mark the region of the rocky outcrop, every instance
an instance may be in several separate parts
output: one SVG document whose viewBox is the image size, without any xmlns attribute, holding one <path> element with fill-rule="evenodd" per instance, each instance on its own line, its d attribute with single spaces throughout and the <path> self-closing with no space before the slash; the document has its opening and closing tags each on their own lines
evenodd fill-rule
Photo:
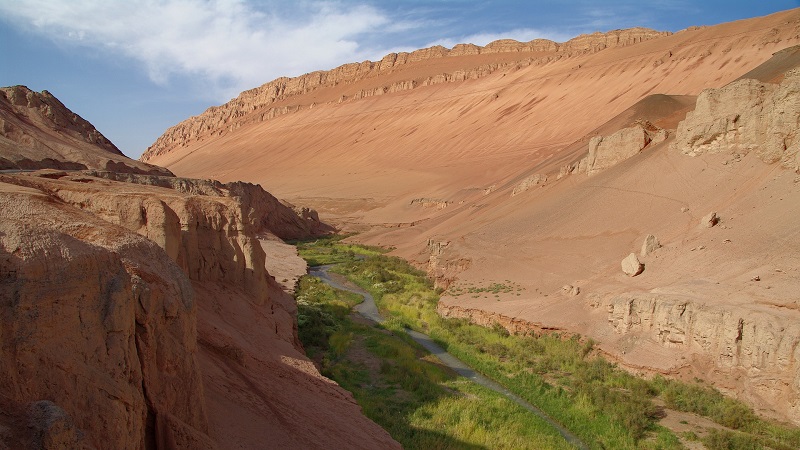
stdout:
<svg viewBox="0 0 800 450">
<path fill-rule="evenodd" d="M 453 202 L 441 199 L 429 198 L 416 198 L 411 201 L 409 205 L 419 205 L 425 208 L 434 208 L 439 210 L 444 209 Z"/>
<path fill-rule="evenodd" d="M 509 333 L 521 335 L 561 332 L 566 330 L 556 327 L 551 327 L 541 323 L 535 323 L 510 316 L 477 308 L 469 308 L 440 301 L 437 305 L 437 313 L 444 318 L 452 318 L 465 319 L 474 324 L 486 327 L 491 327 L 498 325 L 506 329 Z"/>
<path fill-rule="evenodd" d="M 191 280 L 240 285 L 253 296 L 253 301 L 262 305 L 267 299 L 267 272 L 265 266 L 265 256 L 256 237 L 256 229 L 248 214 L 253 210 L 236 198 L 195 195 L 189 196 L 164 194 L 158 195 L 143 189 L 138 192 L 133 190 L 123 197 L 109 187 L 112 183 L 96 183 L 71 189 L 73 183 L 66 182 L 53 193 L 55 198 L 95 214 L 108 222 L 118 224 L 159 244 Z"/>
<path fill-rule="evenodd" d="M 579 286 L 577 286 L 568 284 L 563 286 L 562 287 L 562 294 L 569 296 L 575 296 L 579 295 L 581 291 Z"/>
<path fill-rule="evenodd" d="M 132 160 L 124 156 L 117 147 L 98 131 L 93 125 L 70 110 L 48 91 L 34 92 L 24 86 L 0 87 L 0 168 L 25 170 L 47 168 L 70 170 L 99 169 L 124 172 L 172 175 L 167 169 Z"/>
<path fill-rule="evenodd" d="M 578 172 L 592 175 L 614 166 L 627 159 L 639 153 L 653 142 L 663 142 L 666 135 L 665 131 L 647 122 L 640 122 L 631 127 L 624 128 L 608 136 L 595 136 L 590 139 L 589 144 L 588 156 L 579 162 Z"/>
<path fill-rule="evenodd" d="M 351 395 L 320 375 L 303 354 L 296 335 L 295 305 L 268 273 L 266 256 L 256 234 L 277 221 L 262 221 L 258 213 L 268 195 L 254 185 L 123 174 L 95 177 L 88 173 L 42 172 L 18 175 L 0 175 L 0 206 L 5 214 L 0 229 L 0 409 L 9 413 L 0 418 L 0 429 L 12 429 L 12 435 L 0 434 L 0 443 L 16 448 L 189 448 L 198 449 L 251 447 L 268 439 L 284 448 L 323 448 L 333 443 L 349 448 L 397 448 L 387 433 L 361 415 Z M 249 419 L 226 423 L 238 411 L 246 411 Z M 307 422 L 287 419 L 299 416 L 311 418 Z M 289 215 L 293 210 L 277 202 Z M 258 432 L 244 424 L 258 424 Z M 19 428 L 20 423 L 32 423 L 31 427 Z M 294 233 L 303 238 L 305 228 Z"/>
<path fill-rule="evenodd" d="M 426 272 L 430 278 L 434 280 L 435 287 L 445 289 L 455 280 L 458 274 L 468 269 L 472 263 L 471 259 L 452 256 L 446 257 L 445 253 L 450 244 L 450 241 L 438 241 L 434 239 L 428 239 L 427 244 L 428 260 L 426 268 Z"/>
<path fill-rule="evenodd" d="M 650 234 L 646 236 L 642 246 L 640 253 L 640 257 L 644 258 L 646 257 L 662 246 L 656 236 Z"/>
<path fill-rule="evenodd" d="M 356 89 L 338 100 L 358 99 L 445 82 L 454 82 L 483 77 L 500 69 L 520 65 L 529 65 L 536 62 L 543 63 L 577 54 L 600 51 L 606 48 L 633 44 L 671 34 L 644 28 L 628 29 L 582 35 L 561 44 L 543 39 L 536 39 L 526 43 L 509 40 L 498 40 L 481 47 L 470 44 L 459 44 L 452 49 L 436 46 L 411 52 L 390 53 L 377 62 L 368 61 L 346 64 L 328 71 L 318 71 L 293 78 L 281 77 L 257 88 L 242 92 L 238 97 L 223 105 L 210 108 L 200 115 L 189 119 L 171 128 L 143 153 L 141 160 L 148 161 L 157 156 L 168 152 L 173 148 L 183 146 L 204 136 L 218 134 L 238 128 L 243 118 L 248 116 L 260 121 L 305 108 L 312 105 L 296 105 L 271 108 L 272 104 L 325 87 L 353 84 L 360 80 L 371 79 L 399 67 L 434 58 L 459 57 L 473 55 L 511 52 L 524 54 L 520 60 L 506 63 L 482 64 L 470 69 L 463 69 L 450 73 L 435 74 L 421 80 L 411 79 L 396 81 L 389 85 L 372 86 L 367 89 Z"/>
<path fill-rule="evenodd" d="M 516 186 L 514 188 L 511 195 L 512 197 L 527 191 L 533 187 L 538 186 L 543 186 L 546 182 L 548 178 L 547 175 L 541 174 L 535 174 L 526 178 Z"/>
<path fill-rule="evenodd" d="M 584 34 L 570 40 L 563 44 L 559 45 L 558 51 L 565 52 L 594 52 L 613 47 L 634 44 L 658 37 L 669 35 L 669 32 L 658 32 L 654 30 L 640 27 L 621 30 L 615 30 L 608 32 L 597 32 L 589 34 Z"/>
<path fill-rule="evenodd" d="M 800 421 L 800 399 L 797 388 L 800 384 L 800 322 L 795 311 L 776 314 L 763 310 L 710 305 L 698 303 L 689 298 L 659 294 L 627 294 L 613 297 L 608 304 L 608 321 L 617 333 L 638 335 L 665 347 L 678 349 L 684 354 L 695 354 L 697 359 L 692 362 L 697 368 L 712 367 L 720 386 L 736 392 L 749 403 L 789 418 L 796 422 Z"/>
<path fill-rule="evenodd" d="M 4 399 L 17 406 L 48 399 L 66 412 L 91 446 L 98 448 L 145 448 L 161 433 L 178 434 L 204 441 L 207 428 L 201 377 L 196 358 L 196 338 L 195 303 L 189 279 L 156 243 L 122 227 L 113 225 L 90 213 L 68 205 L 39 190 L 2 183 L 0 199 L 4 216 L 0 238 L 0 327 L 0 390 Z"/>
<path fill-rule="evenodd" d="M 299 239 L 326 234 L 335 231 L 332 227 L 322 222 L 315 210 L 305 207 L 298 207 L 281 201 L 263 189 L 260 185 L 244 182 L 221 183 L 214 180 L 204 180 L 111 172 L 107 171 L 87 171 L 87 175 L 123 182 L 162 187 L 188 194 L 218 197 L 234 198 L 240 205 L 243 217 L 255 225 L 255 234 L 268 232 L 286 240 Z"/>
<path fill-rule="evenodd" d="M 780 84 L 766 83 L 751 79 L 741 79 L 719 89 L 706 89 L 698 96 L 696 108 L 679 125 L 673 146 L 685 154 L 692 156 L 708 153 L 729 152 L 743 155 L 754 152 L 757 157 L 766 163 L 780 162 L 791 170 L 800 170 L 798 165 L 800 114 L 800 70 L 794 69 L 786 73 Z"/>
<path fill-rule="evenodd" d="M 718 214 L 715 212 L 711 212 L 701 218 L 700 222 L 700 226 L 706 228 L 711 228 L 715 226 L 720 221 Z"/>
</svg>

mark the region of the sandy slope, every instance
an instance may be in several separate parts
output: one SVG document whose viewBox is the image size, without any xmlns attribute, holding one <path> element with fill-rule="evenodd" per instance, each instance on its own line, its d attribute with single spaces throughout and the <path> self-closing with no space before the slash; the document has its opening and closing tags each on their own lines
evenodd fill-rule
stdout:
<svg viewBox="0 0 800 450">
<path fill-rule="evenodd" d="M 507 68 L 466 81 L 441 83 L 357 100 L 325 103 L 324 99 L 346 97 L 354 87 L 349 83 L 315 91 L 316 105 L 263 121 L 243 121 L 151 159 L 180 175 L 256 181 L 280 197 L 317 208 L 327 220 L 365 232 L 358 238 L 368 243 L 395 246 L 397 254 L 424 264 L 431 262 L 461 285 L 514 284 L 523 290 L 497 297 L 445 296 L 442 302 L 482 321 L 493 313 L 549 328 L 575 331 L 595 337 L 609 354 L 631 367 L 710 378 L 771 414 L 800 420 L 798 396 L 784 396 L 787 379 L 740 365 L 745 358 L 761 359 L 775 371 L 787 366 L 770 348 L 789 348 L 782 354 L 793 354 L 798 342 L 789 331 L 799 319 L 796 293 L 800 290 L 800 239 L 795 222 L 800 215 L 800 185 L 796 174 L 749 156 L 735 159 L 729 152 L 692 158 L 668 147 L 672 139 L 597 175 L 573 174 L 556 181 L 560 168 L 585 156 L 590 136 L 606 135 L 640 118 L 674 129 L 704 88 L 721 87 L 758 67 L 779 50 L 800 43 L 800 9 L 764 17 L 685 31 L 631 45 Z M 707 337 L 708 347 L 682 342 L 673 315 L 658 324 L 657 335 L 622 331 L 614 309 L 624 295 L 655 300 L 653 308 L 690 308 L 698 322 L 687 326 Z M 470 55 L 406 66 L 394 78 L 421 79 L 459 66 L 476 68 L 496 55 Z M 620 271 L 620 260 L 638 249 L 648 233 L 657 235 L 664 247 L 642 261 L 647 265 L 643 275 L 631 279 Z M 775 328 L 743 328 L 776 345 L 737 349 L 736 323 L 731 336 L 726 320 L 735 315 L 773 323 Z M 797 59 L 789 54 L 786 61 L 775 61 L 750 75 L 778 82 L 785 67 Z M 513 187 L 532 174 L 548 174 L 546 185 L 512 196 Z M 715 228 L 698 228 L 700 218 L 712 210 L 720 213 L 723 221 Z M 700 323 L 699 317 L 719 311 L 719 325 Z M 581 287 L 578 297 L 561 294 L 565 284 Z M 299 105 L 312 103 L 301 95 L 283 101 Z M 522 60 L 544 54 L 516 54 Z"/>
<path fill-rule="evenodd" d="M 381 206 L 393 200 L 410 200 L 418 196 L 455 196 L 465 189 L 484 188 L 501 183 L 542 162 L 564 156 L 559 151 L 649 94 L 697 95 L 703 88 L 722 86 L 763 62 L 775 51 L 799 42 L 797 29 L 798 10 L 763 18 L 693 30 L 633 45 L 565 58 L 554 62 L 495 72 L 480 79 L 441 84 L 340 103 L 318 103 L 314 108 L 247 125 L 152 159 L 184 176 L 214 177 L 223 180 L 244 179 L 260 182 L 283 198 L 327 197 L 353 199 L 369 198 Z M 425 64 L 403 68 L 405 79 L 421 78 L 449 69 Z M 467 67 L 479 66 L 495 55 L 475 55 L 446 58 Z M 370 214 L 367 221 L 405 222 L 393 214 Z M 327 88 L 335 99 L 356 89 L 346 84 Z M 301 98 L 292 97 L 284 102 L 307 103 Z M 518 54 L 519 59 L 536 55 Z"/>
</svg>

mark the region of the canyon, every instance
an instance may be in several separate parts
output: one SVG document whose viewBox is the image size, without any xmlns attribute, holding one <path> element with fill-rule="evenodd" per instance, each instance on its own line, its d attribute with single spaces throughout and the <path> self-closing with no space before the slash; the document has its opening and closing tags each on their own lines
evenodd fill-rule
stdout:
<svg viewBox="0 0 800 450">
<path fill-rule="evenodd" d="M 798 78 L 800 63 L 800 9 L 745 20 L 666 33 L 638 28 L 581 36 L 565 43 L 498 41 L 485 46 L 434 47 L 293 78 L 277 79 L 169 129 L 142 155 L 141 162 L 160 165 L 181 176 L 259 183 L 280 198 L 316 209 L 321 219 L 363 243 L 393 248 L 393 253 L 427 269 L 443 291 L 439 313 L 488 325 L 500 323 L 511 331 L 575 333 L 594 339 L 607 357 L 634 372 L 706 380 L 769 416 L 800 424 L 800 385 L 798 307 L 800 237 L 794 222 L 800 213 Z M 509 282 L 522 290 L 490 297 L 458 294 L 458 286 L 486 286 Z M 624 273 L 620 263 L 633 253 L 633 270 Z"/>
<path fill-rule="evenodd" d="M 284 240 L 310 237 L 330 232 L 313 211 L 284 204 L 255 184 L 176 178 L 166 170 L 127 159 L 93 127 L 50 96 L 18 86 L 1 90 L 4 158 L 16 167 L 0 174 L 0 381 L 0 448 L 132 448 L 173 449 L 256 448 L 266 445 L 284 448 L 400 448 L 385 431 L 362 415 L 351 394 L 320 374 L 299 343 L 292 281 L 306 272 L 306 264 Z"/>
<path fill-rule="evenodd" d="M 426 271 L 442 291 L 438 314 L 519 333 L 578 334 L 596 342 L 601 355 L 638 374 L 704 380 L 769 417 L 800 424 L 800 151 L 800 8 L 741 21 L 669 32 L 638 28 L 583 35 L 565 42 L 499 40 L 486 45 L 437 46 L 269 82 L 169 129 L 136 161 L 126 157 L 112 142 L 47 91 L 35 92 L 21 85 L 0 90 L 0 448 L 400 448 L 387 432 L 363 415 L 353 396 L 320 373 L 299 343 L 293 288 L 308 267 L 287 240 L 308 239 L 336 232 L 355 233 L 349 240 L 386 247 Z M 488 294 L 488 286 L 515 286 Z"/>
</svg>

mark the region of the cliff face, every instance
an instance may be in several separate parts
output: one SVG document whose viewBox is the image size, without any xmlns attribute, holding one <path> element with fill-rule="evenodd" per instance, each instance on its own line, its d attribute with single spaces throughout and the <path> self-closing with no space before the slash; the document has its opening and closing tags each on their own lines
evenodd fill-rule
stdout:
<svg viewBox="0 0 800 450">
<path fill-rule="evenodd" d="M 683 354 L 694 355 L 694 360 L 684 360 L 685 364 L 706 368 L 705 376 L 718 381 L 720 387 L 739 393 L 739 397 L 751 404 L 762 406 L 768 405 L 779 410 L 781 415 L 797 419 L 800 415 L 800 405 L 797 388 L 800 384 L 800 326 L 793 315 L 778 314 L 774 311 L 755 311 L 745 308 L 728 308 L 703 304 L 692 297 L 651 294 L 615 296 L 608 305 L 608 320 L 616 332 L 622 334 L 645 336 L 665 347 L 680 349 Z"/>
<path fill-rule="evenodd" d="M 3 403 L 12 410 L 24 410 L 31 401 L 48 400 L 64 409 L 81 433 L 75 433 L 65 447 L 78 447 L 78 443 L 98 448 L 146 448 L 163 436 L 180 436 L 178 442 L 201 449 L 208 440 L 206 412 L 202 401 L 203 389 L 196 354 L 196 305 L 189 280 L 179 267 L 153 242 L 80 209 L 68 205 L 39 190 L 6 183 L 12 178 L 3 176 L 0 199 L 3 215 L 0 245 L 2 316 L 0 374 Z M 32 448 L 53 437 L 46 429 L 39 436 L 25 436 L 25 429 L 13 428 L 19 442 L 28 442 Z"/>
<path fill-rule="evenodd" d="M 529 64 L 594 52 L 607 48 L 628 45 L 671 34 L 644 28 L 628 29 L 582 35 L 560 44 L 549 40 L 538 39 L 525 43 L 512 40 L 497 40 L 482 47 L 470 44 L 460 44 L 450 49 L 440 46 L 436 46 L 411 52 L 390 53 L 379 61 L 346 64 L 329 71 L 319 71 L 293 78 L 279 78 L 254 89 L 242 92 L 238 97 L 223 105 L 210 108 L 202 114 L 191 118 L 171 128 L 143 153 L 141 160 L 148 161 L 154 157 L 208 136 L 218 135 L 241 126 L 245 116 L 257 121 L 266 120 L 313 105 L 291 105 L 269 108 L 273 104 L 326 87 L 344 84 L 352 84 L 365 79 L 373 79 L 399 69 L 408 64 L 432 59 L 470 55 L 506 53 L 522 53 L 531 54 L 521 63 Z M 356 100 L 381 94 L 401 91 L 434 84 L 480 78 L 510 65 L 519 65 L 520 61 L 514 60 L 507 63 L 484 64 L 473 68 L 462 68 L 451 73 L 433 73 L 423 79 L 401 79 L 390 83 L 380 82 L 375 86 L 365 89 L 354 88 L 353 92 L 340 97 L 339 101 L 351 98 Z"/>
<path fill-rule="evenodd" d="M 693 156 L 708 153 L 730 152 L 742 155 L 753 152 L 765 163 L 781 162 L 784 167 L 794 170 L 800 169 L 800 132 L 800 69 L 794 69 L 786 73 L 780 84 L 765 83 L 752 79 L 741 79 L 722 88 L 705 90 L 698 97 L 696 109 L 687 114 L 686 120 L 680 123 L 674 145 L 684 153 Z"/>
<path fill-rule="evenodd" d="M 162 175 L 172 175 L 167 169 L 132 160 L 124 156 L 117 147 L 98 131 L 93 125 L 70 110 L 48 91 L 37 93 L 24 86 L 0 87 L 0 169 L 23 169 L 56 168 L 69 170 L 96 169 Z"/>
<path fill-rule="evenodd" d="M 102 171 L 88 171 L 89 175 L 117 181 L 150 186 L 155 186 L 174 190 L 186 194 L 229 198 L 237 204 L 237 208 L 240 212 L 240 219 L 252 225 L 254 234 L 270 233 L 287 240 L 304 238 L 333 232 L 333 228 L 320 221 L 316 211 L 308 208 L 299 208 L 279 200 L 258 185 L 242 182 L 221 183 L 213 180 L 204 180 Z"/>
<path fill-rule="evenodd" d="M 351 395 L 320 375 L 304 355 L 296 337 L 295 304 L 267 272 L 267 258 L 256 233 L 270 233 L 270 221 L 258 214 L 270 206 L 263 199 L 273 198 L 256 186 L 159 177 L 132 177 L 145 183 L 111 181 L 107 178 L 131 179 L 131 175 L 49 172 L 26 175 L 0 175 L 0 203 L 4 215 L 0 232 L 0 313 L 3 319 L 0 331 L 0 392 L 4 410 L 17 412 L 4 426 L 13 431 L 6 441 L 11 446 L 61 445 L 77 448 L 215 448 L 250 447 L 269 440 L 287 448 L 325 448 L 332 442 L 351 448 L 390 448 L 396 446 L 386 432 L 362 416 Z M 72 431 L 64 434 L 61 426 L 29 432 L 22 424 L 44 414 L 62 417 Z M 274 214 L 288 218 L 292 210 L 278 203 Z M 278 221 L 280 231 L 287 233 L 290 223 Z M 294 224 L 308 225 L 304 219 L 295 216 Z M 310 236 L 301 227 L 293 235 Z"/>
<path fill-rule="evenodd" d="M 320 375 L 304 354 L 297 337 L 295 302 L 268 273 L 269 266 L 280 266 L 287 280 L 305 274 L 305 263 L 294 254 L 266 255 L 263 240 L 307 238 L 331 231 L 308 207 L 296 211 L 255 184 L 176 178 L 168 170 L 129 159 L 95 129 L 47 92 L 39 94 L 20 86 L 0 89 L 0 164 L 9 169 L 49 168 L 29 173 L 0 174 L 0 406 L 0 448 L 80 448 L 149 449 L 258 448 L 268 441 L 283 448 L 397 448 L 397 444 L 379 427 L 364 417 L 350 394 Z"/>
</svg>

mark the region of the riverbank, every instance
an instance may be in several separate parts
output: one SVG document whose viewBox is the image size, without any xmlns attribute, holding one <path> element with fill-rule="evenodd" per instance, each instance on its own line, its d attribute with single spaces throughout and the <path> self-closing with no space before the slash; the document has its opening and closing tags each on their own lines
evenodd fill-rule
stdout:
<svg viewBox="0 0 800 450">
<path fill-rule="evenodd" d="M 298 288 L 298 318 L 301 339 L 308 354 L 318 365 L 323 373 L 351 392 L 365 414 L 385 429 L 407 449 L 574 449 L 555 430 L 542 420 L 504 396 L 460 376 L 413 342 L 407 334 L 375 325 L 350 311 L 360 300 L 360 296 L 332 288 L 315 277 L 303 277 Z"/>
<path fill-rule="evenodd" d="M 654 449 L 700 448 L 701 443 L 710 449 L 763 448 L 792 449 L 800 447 L 800 434 L 797 429 L 761 420 L 741 403 L 722 395 L 705 384 L 673 382 L 659 377 L 649 380 L 633 377 L 602 358 L 592 341 L 560 334 L 511 335 L 502 326 L 480 327 L 463 320 L 444 319 L 435 312 L 439 298 L 424 274 L 401 260 L 377 254 L 358 262 L 353 258 L 340 258 L 341 263 L 337 270 L 369 292 L 387 319 L 383 326 L 398 335 L 407 327 L 426 334 L 450 353 L 492 378 L 526 401 L 535 405 L 577 434 L 591 448 Z M 673 409 L 704 416 L 718 423 L 716 427 L 693 426 L 691 430 L 671 428 L 674 432 L 660 425 L 662 417 L 671 415 Z M 336 254 L 334 244 L 327 242 L 315 248 L 316 256 L 329 257 Z"/>
<path fill-rule="evenodd" d="M 548 416 L 544 412 L 532 405 L 494 381 L 485 377 L 449 353 L 428 336 L 422 333 L 407 328 L 403 330 L 414 340 L 434 356 L 443 364 L 461 376 L 498 393 L 508 398 L 545 421 L 561 435 L 566 442 L 581 450 L 588 450 L 588 447 L 566 428 Z M 384 323 L 384 319 L 379 312 L 373 296 L 365 290 L 355 285 L 336 279 L 329 274 L 332 264 L 311 268 L 309 274 L 320 279 L 335 289 L 344 290 L 361 296 L 363 301 L 355 306 L 355 310 L 365 318 L 376 324 Z"/>
</svg>

